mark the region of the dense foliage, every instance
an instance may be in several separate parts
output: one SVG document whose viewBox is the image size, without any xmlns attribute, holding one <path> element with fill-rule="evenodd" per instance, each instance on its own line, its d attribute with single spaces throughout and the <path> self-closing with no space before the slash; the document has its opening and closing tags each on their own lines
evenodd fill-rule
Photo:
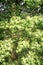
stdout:
<svg viewBox="0 0 43 65">
<path fill-rule="evenodd" d="M 43 15 L 41 15 L 41 12 L 43 14 L 43 9 L 42 4 L 43 6 L 43 0 L 23 0 L 25 1 L 21 0 L 23 1 L 19 0 L 0 0 L 0 4 L 1 2 L 0 7 L 0 65 L 43 65 Z M 35 14 L 34 12 L 35 10 Z"/>
</svg>

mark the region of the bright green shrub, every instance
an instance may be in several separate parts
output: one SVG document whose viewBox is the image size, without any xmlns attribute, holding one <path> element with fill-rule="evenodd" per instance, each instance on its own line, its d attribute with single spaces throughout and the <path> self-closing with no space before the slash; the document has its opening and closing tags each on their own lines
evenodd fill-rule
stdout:
<svg viewBox="0 0 43 65">
<path fill-rule="evenodd" d="M 2 26 L 3 21 L 0 25 L 0 26 L 6 30 L 3 31 L 9 30 L 7 31 L 11 30 L 10 31 L 7 35 L 7 32 L 6 32 L 4 37 L 5 37 L 3 41 L 0 41 L 0 63 L 3 63 L 0 65 L 6 65 L 6 63 L 10 65 L 13 64 L 11 65 L 15 64 L 24 65 L 43 65 L 43 60 L 42 62 L 43 58 L 43 16 L 35 16 L 33 17 L 27 16 L 26 19 L 21 19 L 21 17 L 15 16 L 13 16 L 10 20 L 10 21 L 8 24 L 7 22 L 5 26 L 5 22 Z M 16 50 L 17 55 L 18 59 L 13 62 L 10 60 L 12 60 L 11 57 L 11 52 L 13 49 L 14 47 Z M 6 61 L 5 57 L 6 59 L 7 57 L 7 63 Z M 10 63 L 11 61 L 11 64 Z"/>
<path fill-rule="evenodd" d="M 7 17 L 2 17 L 4 16 L 0 13 L 2 16 L 0 16 L 0 65 L 43 65 L 43 15 L 39 15 L 29 16 L 29 13 L 25 12 L 22 13 L 18 11 L 19 8 L 16 8 L 17 10 L 11 10 L 12 12 L 11 11 L 9 15 L 9 11 L 8 10 L 8 14 L 7 12 L 8 16 L 4 14 L 6 14 L 7 13 L 2 13 Z M 37 1 L 33 0 L 23 0 L 25 1 L 25 5 L 28 9 L 28 7 L 33 9 L 35 7 L 40 7 L 40 4 L 43 3 L 43 2 L 40 1 L 42 0 L 35 0 Z M 12 54 L 15 50 L 16 53 L 16 59 L 13 59 L 13 58 L 15 55 L 15 53 L 13 57 L 12 58 Z M 14 15 L 10 15 L 12 13 Z"/>
</svg>

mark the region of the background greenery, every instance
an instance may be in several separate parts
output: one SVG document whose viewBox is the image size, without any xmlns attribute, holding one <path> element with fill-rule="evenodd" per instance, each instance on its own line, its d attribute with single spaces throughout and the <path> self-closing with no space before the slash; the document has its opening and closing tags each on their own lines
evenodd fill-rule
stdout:
<svg viewBox="0 0 43 65">
<path fill-rule="evenodd" d="M 0 0 L 0 65 L 43 65 L 43 0 Z"/>
</svg>

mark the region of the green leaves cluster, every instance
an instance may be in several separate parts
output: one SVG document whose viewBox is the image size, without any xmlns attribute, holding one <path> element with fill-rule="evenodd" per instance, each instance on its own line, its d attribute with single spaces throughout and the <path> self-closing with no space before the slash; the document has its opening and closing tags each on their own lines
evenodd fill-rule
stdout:
<svg viewBox="0 0 43 65">
<path fill-rule="evenodd" d="M 19 0 L 17 0 L 13 1 L 15 0 L 10 1 L 12 0 L 0 0 L 1 3 L 1 1 L 5 2 L 6 1 L 6 2 L 8 5 L 7 10 L 5 10 L 5 11 L 0 13 L 0 65 L 43 65 L 43 15 L 39 14 L 40 15 L 29 16 L 29 12 L 26 12 L 25 9 L 26 7 L 26 11 L 28 9 L 29 10 L 30 8 L 30 11 L 34 11 L 32 10 L 36 8 L 37 10 L 37 6 L 39 8 L 41 8 L 43 4 L 43 1 L 41 0 L 26 0 L 22 1 L 25 3 L 22 5 L 19 4 L 23 2 Z M 12 53 L 13 55 L 14 58 L 15 54 L 13 54 L 14 50 L 16 53 L 16 57 L 17 55 L 16 59 L 12 59 Z M 20 9 L 20 6 L 22 11 L 18 10 Z M 18 1 L 18 5 L 17 3 Z"/>
<path fill-rule="evenodd" d="M 1 33 L 3 30 L 3 33 L 0 34 L 3 34 L 4 33 L 4 35 L 3 42 L 1 38 L 0 43 L 0 62 L 4 64 L 1 65 L 5 64 L 2 62 L 5 62 L 6 64 L 6 59 L 4 58 L 7 58 L 7 63 L 12 62 L 10 61 L 12 60 L 11 57 L 11 53 L 13 49 L 13 48 L 17 50 L 15 50 L 17 54 L 17 58 L 19 58 L 12 63 L 16 64 L 27 65 L 43 65 L 43 60 L 42 62 L 43 58 L 43 16 L 39 15 L 41 16 L 34 16 L 32 17 L 28 16 L 27 15 L 25 19 L 21 19 L 21 17 L 16 16 L 12 16 L 12 17 L 9 22 L 10 23 L 6 22 L 1 22 L 0 20 L 0 29 Z"/>
</svg>

